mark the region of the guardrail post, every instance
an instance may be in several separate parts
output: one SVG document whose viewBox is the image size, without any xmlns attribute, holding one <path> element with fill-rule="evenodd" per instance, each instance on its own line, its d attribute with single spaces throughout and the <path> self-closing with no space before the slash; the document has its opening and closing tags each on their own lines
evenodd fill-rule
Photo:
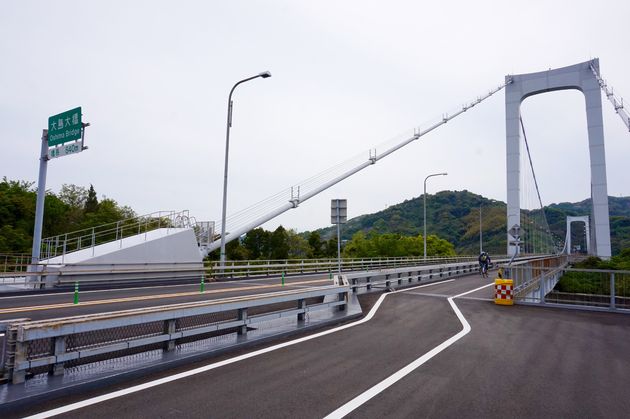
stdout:
<svg viewBox="0 0 630 419">
<path fill-rule="evenodd" d="M 367 283 L 366 289 L 369 290 L 370 290 L 372 286 L 371 283 L 370 278 L 368 275 L 366 278 L 366 285 Z"/>
<path fill-rule="evenodd" d="M 386 287 L 390 287 L 391 281 L 389 279 L 390 275 L 388 274 L 386 274 L 385 277 L 386 281 L 385 283 Z"/>
<path fill-rule="evenodd" d="M 616 307 L 616 300 L 615 279 L 615 273 L 611 271 L 610 276 L 610 309 L 614 310 Z"/>
<path fill-rule="evenodd" d="M 347 303 L 348 297 L 348 296 L 347 292 L 342 292 L 338 294 L 338 301 L 342 301 Z M 338 306 L 339 307 L 339 311 L 343 311 L 347 309 L 346 308 L 347 304 L 343 304 Z"/>
<path fill-rule="evenodd" d="M 543 274 L 540 279 L 539 281 L 540 295 L 540 299 L 539 303 L 541 304 L 545 304 L 546 286 L 545 275 Z"/>
<path fill-rule="evenodd" d="M 246 325 L 247 317 L 247 308 L 240 308 L 242 309 L 238 309 L 238 320 L 243 321 L 243 325 L 238 326 L 237 329 L 237 334 L 239 335 L 243 335 L 247 334 L 247 323 Z"/>
<path fill-rule="evenodd" d="M 13 356 L 12 371 L 12 375 L 11 380 L 13 384 L 17 384 L 24 383 L 26 374 L 26 370 L 16 370 L 17 364 L 27 359 L 27 343 L 15 340 L 15 350 Z M 6 339 L 9 336 L 5 336 Z"/>
<path fill-rule="evenodd" d="M 164 334 L 171 335 L 175 333 L 176 329 L 176 319 L 170 319 L 164 321 Z M 163 346 L 163 350 L 167 352 L 173 351 L 175 349 L 175 345 L 176 341 L 171 339 L 164 342 Z"/>
<path fill-rule="evenodd" d="M 298 309 L 302 310 L 303 308 L 305 311 L 306 307 L 306 300 L 304 299 L 298 299 Z M 299 323 L 305 320 L 305 312 L 299 312 L 297 318 Z"/>
<path fill-rule="evenodd" d="M 60 355 L 65 354 L 66 350 L 66 336 L 58 336 L 54 338 L 54 355 L 56 356 Z M 55 376 L 64 374 L 64 362 L 60 362 L 50 365 L 49 373 Z"/>
<path fill-rule="evenodd" d="M 352 285 L 357 285 L 357 278 L 352 278 L 351 281 Z M 357 291 L 357 287 L 352 287 L 353 294 L 354 293 L 358 292 Z"/>
</svg>

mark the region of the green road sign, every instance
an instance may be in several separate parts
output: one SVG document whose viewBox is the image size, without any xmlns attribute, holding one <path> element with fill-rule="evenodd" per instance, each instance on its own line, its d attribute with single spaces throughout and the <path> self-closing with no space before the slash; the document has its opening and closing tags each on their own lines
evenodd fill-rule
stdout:
<svg viewBox="0 0 630 419">
<path fill-rule="evenodd" d="M 81 114 L 81 107 L 73 109 L 48 118 L 48 146 L 51 147 L 67 142 L 79 140 L 81 137 L 81 129 L 82 125 Z"/>
</svg>

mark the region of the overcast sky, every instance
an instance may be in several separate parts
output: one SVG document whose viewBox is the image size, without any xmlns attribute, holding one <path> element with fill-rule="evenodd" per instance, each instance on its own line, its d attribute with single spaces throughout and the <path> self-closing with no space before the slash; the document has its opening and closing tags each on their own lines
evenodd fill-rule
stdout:
<svg viewBox="0 0 630 419">
<path fill-rule="evenodd" d="M 619 95 L 630 95 L 629 1 L 460 1 L 436 2 L 402 1 L 150 1 L 6 1 L 0 12 L 0 176 L 36 181 L 41 132 L 49 116 L 82 105 L 84 121 L 92 123 L 86 132 L 88 151 L 49 162 L 47 188 L 57 193 L 64 182 L 95 187 L 99 197 L 106 195 L 142 214 L 160 210 L 189 209 L 198 220 L 220 220 L 227 98 L 231 86 L 238 80 L 269 69 L 274 77 L 252 81 L 236 89 L 231 139 L 228 214 L 244 208 L 362 152 L 368 159 L 368 150 L 410 128 L 437 121 L 443 113 L 451 111 L 502 83 L 506 74 L 525 73 L 569 65 L 599 56 L 602 74 Z M 471 111 L 264 226 L 270 230 L 280 224 L 300 231 L 328 226 L 331 198 L 347 198 L 349 217 L 378 211 L 421 194 L 425 175 L 445 171 L 450 175 L 429 179 L 428 192 L 466 189 L 494 199 L 506 201 L 504 95 L 502 91 Z M 582 200 L 591 194 L 584 99 L 576 90 L 534 96 L 524 102 L 522 112 L 544 203 Z M 605 98 L 603 102 L 609 196 L 629 196 L 630 134 Z"/>
</svg>

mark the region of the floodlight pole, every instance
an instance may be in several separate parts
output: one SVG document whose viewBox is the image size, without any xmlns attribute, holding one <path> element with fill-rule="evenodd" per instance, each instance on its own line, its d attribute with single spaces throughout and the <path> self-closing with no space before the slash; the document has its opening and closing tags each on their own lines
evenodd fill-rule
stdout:
<svg viewBox="0 0 630 419">
<path fill-rule="evenodd" d="M 271 77 L 271 73 L 268 70 L 257 75 L 239 81 L 234 85 L 230 91 L 228 101 L 227 123 L 226 134 L 225 160 L 224 167 L 224 180 L 223 191 L 222 214 L 221 238 L 220 255 L 220 265 L 222 269 L 225 265 L 225 258 L 226 254 L 225 250 L 226 218 L 227 196 L 228 164 L 230 129 L 232 125 L 232 107 L 233 109 L 232 95 L 237 86 L 248 81 L 258 78 L 267 78 Z"/>
<path fill-rule="evenodd" d="M 427 253 L 427 239 L 426 234 L 427 236 L 426 221 L 426 183 L 428 178 L 436 176 L 444 176 L 448 173 L 444 172 L 442 173 L 437 173 L 428 175 L 424 180 L 424 191 L 423 195 L 424 197 L 424 222 L 423 220 L 424 228 L 424 233 L 423 237 L 424 245 L 424 260 L 426 263 Z"/>
</svg>

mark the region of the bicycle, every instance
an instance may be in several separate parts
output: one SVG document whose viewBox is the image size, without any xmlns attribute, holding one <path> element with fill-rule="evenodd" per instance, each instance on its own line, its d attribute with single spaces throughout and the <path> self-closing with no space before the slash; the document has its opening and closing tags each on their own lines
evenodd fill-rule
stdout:
<svg viewBox="0 0 630 419">
<path fill-rule="evenodd" d="M 488 277 L 487 268 L 488 270 L 488 265 L 487 263 L 483 263 L 484 264 L 481 264 L 479 269 L 480 271 L 480 275 L 483 277 L 481 278 L 486 278 Z"/>
</svg>

